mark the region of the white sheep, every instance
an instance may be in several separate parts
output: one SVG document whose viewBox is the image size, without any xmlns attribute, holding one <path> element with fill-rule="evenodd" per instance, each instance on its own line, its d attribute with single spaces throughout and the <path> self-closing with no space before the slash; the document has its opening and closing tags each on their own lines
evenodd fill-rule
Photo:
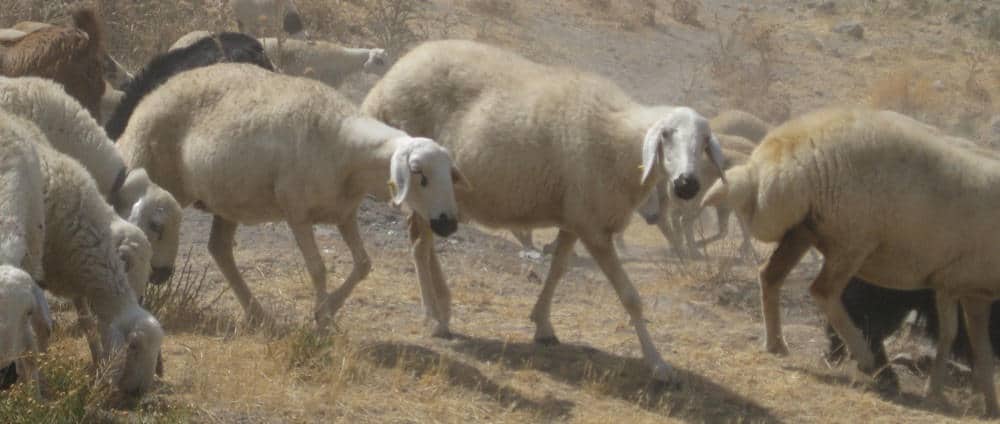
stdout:
<svg viewBox="0 0 1000 424">
<path fill-rule="evenodd" d="M 76 159 L 88 170 L 95 180 L 102 195 L 106 197 L 120 216 L 127 219 L 143 231 L 147 241 L 131 240 L 132 244 L 149 242 L 154 250 L 150 260 L 152 283 L 162 283 L 172 274 L 179 243 L 181 208 L 169 193 L 150 182 L 143 171 L 139 169 L 128 171 L 122 158 L 115 145 L 93 118 L 76 100 L 65 93 L 57 83 L 41 78 L 28 77 L 14 78 L 0 77 L 0 109 L 35 123 L 55 149 Z M 140 264 L 140 258 L 131 258 L 129 263 Z"/>
<path fill-rule="evenodd" d="M 34 140 L 41 135 L 28 123 L 0 111 L 0 366 L 15 362 L 17 373 L 22 380 L 38 381 L 37 369 L 29 353 L 44 351 L 51 325 L 47 303 L 35 282 L 44 280 L 43 260 L 45 225 L 43 193 L 44 185 L 39 161 L 34 146 Z"/>
<path fill-rule="evenodd" d="M 738 110 L 724 110 L 710 120 L 710 126 L 714 133 L 726 134 L 743 137 L 755 143 L 759 143 L 771 128 L 770 124 L 755 116 L 747 112 Z"/>
<path fill-rule="evenodd" d="M 291 37 L 295 39 L 308 39 L 308 33 L 305 29 L 301 16 L 295 3 L 291 0 L 230 0 L 229 4 L 235 16 L 239 30 L 257 37 L 262 37 L 265 29 L 277 29 L 277 23 L 281 21 L 281 29 Z"/>
<path fill-rule="evenodd" d="M 107 83 L 104 93 L 101 98 L 100 105 L 100 119 L 98 123 L 102 128 L 106 125 L 111 116 L 122 100 L 124 96 L 124 92 L 113 87 Z"/>
<path fill-rule="evenodd" d="M 378 74 L 384 73 L 388 64 L 388 57 L 385 51 L 379 48 L 350 48 L 323 41 L 284 40 L 280 45 L 277 38 L 261 38 L 261 42 L 267 55 L 282 72 L 290 75 L 303 76 L 321 81 L 333 87 L 339 86 L 348 75 L 361 71 Z"/>
<path fill-rule="evenodd" d="M 129 165 L 145 168 L 153 180 L 171 192 L 182 205 L 193 205 L 215 215 L 207 247 L 251 320 L 265 319 L 267 315 L 252 295 L 234 263 L 232 247 L 238 223 L 287 221 L 301 250 L 316 293 L 316 320 L 324 328 L 352 290 L 370 271 L 371 263 L 360 237 L 355 216 L 360 202 L 369 193 L 385 196 L 387 179 L 397 188 L 393 203 L 408 205 L 439 234 L 447 236 L 457 229 L 457 213 L 452 186 L 454 179 L 461 187 L 462 175 L 451 163 L 449 153 L 431 140 L 413 137 L 358 113 L 355 106 L 336 91 L 320 82 L 273 73 L 252 65 L 224 63 L 187 71 L 167 81 L 138 106 L 118 144 Z M 342 286 L 330 295 L 326 291 L 326 269 L 314 239 L 313 226 L 318 223 L 336 224 L 354 259 L 353 269 Z M 248 109 L 247 103 L 268 106 Z"/>
<path fill-rule="evenodd" d="M 45 233 L 43 260 L 45 275 L 44 288 L 57 296 L 73 300 L 88 336 L 95 364 L 116 358 L 123 361 L 113 374 L 112 379 L 122 394 L 129 396 L 141 395 L 151 388 L 164 333 L 158 321 L 138 304 L 137 297 L 129 285 L 124 266 L 112 241 L 111 225 L 118 218 L 113 210 L 102 198 L 90 174 L 78 162 L 42 143 L 36 143 L 44 183 Z M 99 344 L 91 340 L 90 316 L 91 310 L 96 317 L 100 340 Z"/>
<path fill-rule="evenodd" d="M 941 324 L 936 358 L 928 385 L 928 396 L 939 396 L 947 357 L 957 329 L 956 300 L 964 309 L 974 359 L 973 384 L 985 396 L 986 414 L 996 415 L 998 411 L 993 381 L 993 356 L 987 334 L 990 305 L 1000 289 L 1000 261 L 996 260 L 992 249 L 1000 239 L 994 211 L 1000 202 L 1000 172 L 995 161 L 951 144 L 919 123 L 870 110 L 829 109 L 806 114 L 771 131 L 746 164 L 727 171 L 728 185 L 715 184 L 706 194 L 703 204 L 729 206 L 742 218 L 755 238 L 780 244 L 760 271 L 761 296 L 764 314 L 766 349 L 774 353 L 788 352 L 781 334 L 779 294 L 784 279 L 810 246 L 816 247 L 826 258 L 819 274 L 810 287 L 810 292 L 863 371 L 873 372 L 873 354 L 844 309 L 840 296 L 852 275 L 894 289 L 935 288 Z"/>
<path fill-rule="evenodd" d="M 112 243 L 116 248 L 125 268 L 129 285 L 133 290 L 140 302 L 145 292 L 147 283 L 150 281 L 152 268 L 150 264 L 152 256 L 152 248 L 144 232 L 138 227 L 116 215 L 111 224 Z"/>
<path fill-rule="evenodd" d="M 656 226 L 681 258 L 695 258 L 702 257 L 699 249 L 704 248 L 716 241 L 724 239 L 728 233 L 731 210 L 724 207 L 716 207 L 717 233 L 700 241 L 696 240 L 694 234 L 694 227 L 701 215 L 703 209 L 700 203 L 702 195 L 689 200 L 680 200 L 666 195 L 669 191 L 669 181 L 661 181 L 646 200 L 637 210 L 647 223 Z M 728 149 L 722 141 L 726 136 L 722 134 L 716 134 L 722 146 L 727 168 L 747 161 L 748 155 L 741 152 Z M 719 179 L 720 173 L 715 168 L 703 166 L 699 177 L 707 186 Z M 756 254 L 751 243 L 749 232 L 744 229 L 740 252 L 753 258 Z"/>
<path fill-rule="evenodd" d="M 614 233 L 622 232 L 634 210 L 666 172 L 673 182 L 676 196 L 692 199 L 699 191 L 699 159 L 706 150 L 721 167 L 721 150 L 712 137 L 707 121 L 691 108 L 639 105 L 613 83 L 601 77 L 569 69 L 541 65 L 501 49 L 470 41 L 449 40 L 423 43 L 401 58 L 368 95 L 361 110 L 412 134 L 434 138 L 453 152 L 457 165 L 464 170 L 475 191 L 456 193 L 463 216 L 488 226 L 521 229 L 556 226 L 560 229 L 550 271 L 530 318 L 536 323 L 535 341 L 546 343 L 558 342 L 549 317 L 554 288 L 565 271 L 571 250 L 579 238 L 608 278 L 630 316 L 638 336 L 646 362 L 657 380 L 668 380 L 673 371 L 662 359 L 648 332 L 639 295 L 623 269 L 612 241 Z M 426 312 L 436 323 L 433 335 L 449 335 L 450 296 L 433 247 L 433 235 L 425 223 L 413 220 L 410 231 Z"/>
</svg>

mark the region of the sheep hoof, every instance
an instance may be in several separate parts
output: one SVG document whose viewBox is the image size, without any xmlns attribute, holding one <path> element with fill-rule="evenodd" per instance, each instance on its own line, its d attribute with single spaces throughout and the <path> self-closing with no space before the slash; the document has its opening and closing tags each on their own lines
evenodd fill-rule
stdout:
<svg viewBox="0 0 1000 424">
<path fill-rule="evenodd" d="M 779 356 L 785 356 L 789 355 L 789 351 L 786 344 L 782 341 L 779 341 L 775 343 L 768 343 L 765 348 L 767 352 Z"/>
<path fill-rule="evenodd" d="M 536 343 L 543 346 L 554 346 L 560 344 L 559 339 L 554 335 L 552 336 L 540 337 L 536 337 L 535 340 Z"/>
<path fill-rule="evenodd" d="M 431 334 L 432 337 L 441 339 L 450 340 L 454 338 L 454 334 L 451 332 L 447 326 L 437 325 Z"/>
<path fill-rule="evenodd" d="M 877 392 L 886 395 L 894 395 L 899 393 L 900 389 L 898 377 L 894 371 L 888 365 L 874 375 L 874 387 Z"/>
</svg>

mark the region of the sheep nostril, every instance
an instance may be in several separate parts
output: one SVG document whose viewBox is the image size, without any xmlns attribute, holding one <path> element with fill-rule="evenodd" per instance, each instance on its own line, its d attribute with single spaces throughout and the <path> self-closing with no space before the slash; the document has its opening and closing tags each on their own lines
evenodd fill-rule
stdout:
<svg viewBox="0 0 1000 424">
<path fill-rule="evenodd" d="M 454 233 L 457 229 L 458 224 L 457 219 L 450 218 L 443 213 L 437 218 L 429 220 L 430 222 L 432 231 L 439 236 L 446 237 Z"/>
<path fill-rule="evenodd" d="M 700 191 L 700 185 L 697 179 L 689 174 L 683 174 L 675 179 L 673 182 L 675 194 L 680 198 L 685 200 L 693 198 Z"/>
</svg>

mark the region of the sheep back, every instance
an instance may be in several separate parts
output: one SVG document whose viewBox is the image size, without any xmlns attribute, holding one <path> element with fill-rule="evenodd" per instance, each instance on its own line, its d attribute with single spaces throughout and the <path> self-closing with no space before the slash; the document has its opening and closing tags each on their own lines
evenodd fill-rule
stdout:
<svg viewBox="0 0 1000 424">
<path fill-rule="evenodd" d="M 0 111 L 0 263 L 18 266 L 28 272 L 37 282 L 44 279 L 42 258 L 45 227 L 43 199 L 43 179 L 34 145 L 41 134 L 27 122 Z"/>
<path fill-rule="evenodd" d="M 771 128 L 769 124 L 752 114 L 739 110 L 726 110 L 721 112 L 715 117 L 710 120 L 710 126 L 713 132 L 738 136 L 743 137 L 755 143 L 760 142 Z"/>
</svg>

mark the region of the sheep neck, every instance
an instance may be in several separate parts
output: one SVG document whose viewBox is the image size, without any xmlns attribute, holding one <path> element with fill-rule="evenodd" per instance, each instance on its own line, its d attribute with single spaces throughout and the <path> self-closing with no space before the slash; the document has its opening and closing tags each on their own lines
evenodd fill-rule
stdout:
<svg viewBox="0 0 1000 424">
<path fill-rule="evenodd" d="M 352 156 L 359 159 L 352 161 L 354 172 L 350 179 L 353 186 L 367 194 L 371 194 L 381 199 L 388 198 L 387 182 L 389 178 L 391 159 L 396 150 L 414 142 L 405 132 L 398 130 L 372 118 L 359 116 L 346 118 L 341 124 L 340 132 L 341 140 L 345 140 L 359 154 Z"/>
</svg>

